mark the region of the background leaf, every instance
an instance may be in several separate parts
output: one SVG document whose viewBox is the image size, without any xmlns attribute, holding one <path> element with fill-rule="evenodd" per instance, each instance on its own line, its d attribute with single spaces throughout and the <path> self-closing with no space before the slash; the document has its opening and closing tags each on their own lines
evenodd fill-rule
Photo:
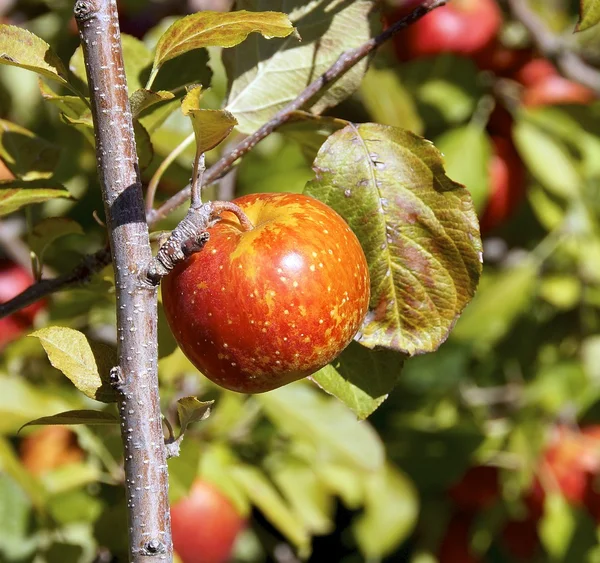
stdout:
<svg viewBox="0 0 600 563">
<path fill-rule="evenodd" d="M 600 22 L 600 0 L 580 0 L 580 16 L 576 27 L 576 31 L 583 31 L 592 27 Z"/>
<path fill-rule="evenodd" d="M 93 410 L 72 410 L 45 417 L 38 418 L 27 423 L 22 428 L 34 425 L 74 425 L 78 424 L 91 425 L 119 424 L 119 420 L 117 416 L 108 412 Z"/>
<path fill-rule="evenodd" d="M 481 270 L 481 246 L 477 220 L 468 191 L 445 175 L 440 154 L 429 142 L 407 131 L 377 124 L 350 125 L 333 134 L 322 147 L 314 163 L 316 179 L 307 184 L 305 192 L 328 204 L 345 218 L 362 243 L 369 265 L 371 280 L 371 304 L 359 342 L 370 348 L 382 346 L 411 354 L 433 351 L 444 341 L 459 315 L 474 294 Z"/>
<path fill-rule="evenodd" d="M 57 198 L 70 198 L 71 196 L 67 189 L 62 185 L 42 180 L 25 181 L 21 180 L 0 182 L 0 217 L 14 212 L 22 207 L 36 203 L 40 203 Z"/>
</svg>

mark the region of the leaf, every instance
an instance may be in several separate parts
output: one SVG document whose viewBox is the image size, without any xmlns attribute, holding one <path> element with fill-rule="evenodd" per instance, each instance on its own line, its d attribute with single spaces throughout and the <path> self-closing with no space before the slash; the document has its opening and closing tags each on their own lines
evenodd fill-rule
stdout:
<svg viewBox="0 0 600 563">
<path fill-rule="evenodd" d="M 11 122 L 0 119 L 0 156 L 12 173 L 19 178 L 26 180 L 46 179 L 51 177 L 58 163 L 61 150 L 56 146 L 37 136 L 32 132 Z"/>
<path fill-rule="evenodd" d="M 199 108 L 199 103 L 201 96 L 201 87 L 195 87 L 190 90 L 182 102 L 182 110 L 184 115 L 190 117 L 193 126 L 196 142 L 196 147 L 197 155 L 208 151 L 220 144 L 231 132 L 237 123 L 236 119 L 232 114 L 225 110 L 208 110 Z"/>
<path fill-rule="evenodd" d="M 117 365 L 116 353 L 113 348 L 103 344 L 90 342 L 82 332 L 66 327 L 48 327 L 37 331 L 29 335 L 39 339 L 47 354 L 51 364 L 60 371 L 82 392 L 87 396 L 102 402 L 116 402 L 116 394 L 109 381 L 109 372 L 112 367 Z"/>
<path fill-rule="evenodd" d="M 83 235 L 84 231 L 80 224 L 73 220 L 65 217 L 51 217 L 42 220 L 35 225 L 28 235 L 28 244 L 31 251 L 35 253 L 41 263 L 43 263 L 44 252 L 51 244 L 61 237 L 73 234 Z"/>
<path fill-rule="evenodd" d="M 42 417 L 28 422 L 21 427 L 19 431 L 28 426 L 37 425 L 76 425 L 80 424 L 87 425 L 110 425 L 119 423 L 119 419 L 113 414 L 108 412 L 93 410 L 72 410 L 59 413 L 55 415 Z"/>
<path fill-rule="evenodd" d="M 409 535 L 415 526 L 419 513 L 419 504 L 417 492 L 411 481 L 401 472 L 391 464 L 386 464 L 382 470 L 368 477 L 366 483 L 366 491 L 364 511 L 355 519 L 352 526 L 359 548 L 368 560 L 379 559 L 389 554 L 399 547 Z"/>
<path fill-rule="evenodd" d="M 42 180 L 25 181 L 23 180 L 16 180 L 12 181 L 0 181 L 0 217 L 14 212 L 24 206 L 43 202 L 57 198 L 71 198 L 70 194 L 64 186 L 55 183 Z"/>
<path fill-rule="evenodd" d="M 53 80 L 63 83 L 68 83 L 67 71 L 62 61 L 46 42 L 32 33 L 20 27 L 1 24 L 0 29 L 0 64 L 7 64 L 30 70 Z"/>
<path fill-rule="evenodd" d="M 469 124 L 449 130 L 436 139 L 435 145 L 444 157 L 445 169 L 449 177 L 462 184 L 470 191 L 476 211 L 482 211 L 488 199 L 490 184 L 489 166 L 491 154 L 491 147 L 489 138 L 484 129 L 474 124 Z"/>
<path fill-rule="evenodd" d="M 600 0 L 580 0 L 580 14 L 578 22 L 575 29 L 576 32 L 584 31 L 594 26 L 600 22 Z"/>
<path fill-rule="evenodd" d="M 304 554 L 308 554 L 310 550 L 310 539 L 307 531 L 300 520 L 286 503 L 274 486 L 258 468 L 248 465 L 237 465 L 230 469 L 231 475 L 244 489 L 251 501 L 280 532 Z"/>
<path fill-rule="evenodd" d="M 274 12 L 249 12 L 242 10 L 228 13 L 205 11 L 189 15 L 178 20 L 169 27 L 159 40 L 156 49 L 153 67 L 153 74 L 157 71 L 163 63 L 191 50 L 212 46 L 227 47 L 232 47 L 244 41 L 250 33 L 257 32 L 267 38 L 276 37 L 287 37 L 295 30 L 285 14 Z"/>
<path fill-rule="evenodd" d="M 233 113 L 239 122 L 238 129 L 244 133 L 251 133 L 270 119 L 334 63 L 343 52 L 362 44 L 377 32 L 373 0 L 357 0 L 350 2 L 343 0 L 315 0 L 308 3 L 301 0 L 243 0 L 237 5 L 247 9 L 275 8 L 286 11 L 302 38 L 300 43 L 292 36 L 279 40 L 266 41 L 258 36 L 252 36 L 242 45 L 222 52 L 230 87 L 226 108 Z M 311 100 L 313 113 L 319 113 L 345 99 L 358 88 L 367 68 L 368 62 L 365 58 L 355 65 L 315 99 Z"/>
<path fill-rule="evenodd" d="M 375 470 L 383 464 L 384 458 L 383 445 L 373 428 L 367 424 L 358 422 L 352 412 L 338 401 L 303 383 L 286 386 L 265 394 L 257 395 L 256 399 L 262 404 L 268 417 L 284 432 L 294 437 L 309 441 L 322 451 L 323 456 L 333 457 L 353 466 L 365 470 Z"/>
<path fill-rule="evenodd" d="M 195 49 L 167 61 L 160 67 L 160 71 L 152 84 L 153 90 L 182 90 L 183 87 L 195 84 L 201 84 L 206 90 L 211 84 L 213 73 L 209 64 L 209 55 L 207 49 Z M 142 72 L 141 77 L 144 84 L 148 83 L 148 80 L 152 71 L 152 67 L 150 63 Z M 181 96 L 184 92 L 180 93 L 175 95 Z"/>
<path fill-rule="evenodd" d="M 444 342 L 460 313 L 473 296 L 480 275 L 482 249 L 477 220 L 469 193 L 465 188 L 449 179 L 444 173 L 441 156 L 431 143 L 407 131 L 377 124 L 350 125 L 331 136 L 321 149 L 314 164 L 316 179 L 307 184 L 305 192 L 329 205 L 344 217 L 363 245 L 371 276 L 371 298 L 370 309 L 358 341 L 369 348 L 383 347 L 412 354 L 434 351 Z"/>
<path fill-rule="evenodd" d="M 390 350 L 371 351 L 353 341 L 334 362 L 315 373 L 311 377 L 320 387 L 340 400 L 357 415 L 360 420 L 365 419 L 381 405 L 396 384 L 401 373 L 404 360 L 403 355 Z"/>
<path fill-rule="evenodd" d="M 130 104 L 133 117 L 136 118 L 142 112 L 155 104 L 175 98 L 173 92 L 163 91 L 154 92 L 144 89 L 140 89 L 133 92 L 130 97 Z"/>
<path fill-rule="evenodd" d="M 189 396 L 191 397 L 184 397 L 177 400 L 177 409 L 181 430 L 180 435 L 184 434 L 190 424 L 205 420 L 210 416 L 211 408 L 214 403 L 213 400 L 204 402 L 200 401 L 195 397 Z"/>
<path fill-rule="evenodd" d="M 151 164 L 154 154 L 154 150 L 149 133 L 146 130 L 142 124 L 137 120 L 133 120 L 133 124 L 139 168 L 143 171 Z"/>
<path fill-rule="evenodd" d="M 67 95 L 60 95 L 53 91 L 50 87 L 44 80 L 40 79 L 38 83 L 43 99 L 57 106 L 60 110 L 74 118 L 79 117 L 87 112 L 90 112 L 90 108 L 83 99 L 77 96 Z"/>
</svg>

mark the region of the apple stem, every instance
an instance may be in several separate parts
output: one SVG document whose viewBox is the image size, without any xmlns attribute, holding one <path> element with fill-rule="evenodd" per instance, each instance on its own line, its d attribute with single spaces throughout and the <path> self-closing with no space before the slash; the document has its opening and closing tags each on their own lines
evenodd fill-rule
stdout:
<svg viewBox="0 0 600 563">
<path fill-rule="evenodd" d="M 254 229 L 254 225 L 240 207 L 232 202 L 220 201 L 216 201 L 211 203 L 213 215 L 219 215 L 226 211 L 233 213 L 238 219 L 242 228 L 242 230 L 247 231 Z"/>
</svg>

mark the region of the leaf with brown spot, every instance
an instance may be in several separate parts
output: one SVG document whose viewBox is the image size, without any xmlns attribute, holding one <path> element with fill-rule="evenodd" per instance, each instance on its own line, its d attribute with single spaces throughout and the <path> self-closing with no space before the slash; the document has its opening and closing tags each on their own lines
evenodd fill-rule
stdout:
<svg viewBox="0 0 600 563">
<path fill-rule="evenodd" d="M 369 264 L 371 280 L 371 307 L 358 342 L 369 348 L 383 347 L 413 354 L 434 351 L 444 342 L 462 310 L 473 296 L 480 276 L 482 248 L 477 219 L 469 192 L 461 185 L 448 178 L 444 172 L 441 155 L 429 141 L 402 129 L 375 124 L 350 125 L 330 136 L 321 148 L 314 164 L 316 179 L 307 184 L 305 192 L 330 205 L 347 220 L 361 242 Z"/>
</svg>

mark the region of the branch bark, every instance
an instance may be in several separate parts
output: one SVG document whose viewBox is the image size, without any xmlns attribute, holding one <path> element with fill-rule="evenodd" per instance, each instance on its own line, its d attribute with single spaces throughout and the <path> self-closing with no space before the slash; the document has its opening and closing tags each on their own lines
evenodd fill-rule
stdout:
<svg viewBox="0 0 600 563">
<path fill-rule="evenodd" d="M 343 53 L 329 69 L 312 83 L 293 101 L 253 134 L 246 138 L 235 146 L 207 171 L 204 176 L 204 185 L 210 185 L 223 177 L 233 166 L 236 160 L 248 153 L 256 144 L 289 120 L 293 112 L 301 108 L 312 98 L 328 85 L 336 80 L 358 62 L 375 51 L 380 46 L 398 32 L 407 27 L 431 11 L 446 4 L 448 0 L 426 0 L 381 34 L 371 39 L 356 49 Z M 53 280 L 45 280 L 42 287 L 33 286 L 9 302 L 0 305 L 0 318 L 5 316 L 51 293 L 64 289 L 73 284 L 84 280 L 69 275 Z M 164 203 L 160 208 L 151 211 L 147 214 L 148 226 L 153 226 L 190 198 L 190 186 L 187 186 Z M 89 263 L 83 263 L 78 268 L 88 277 L 101 268 L 89 267 Z"/>
<path fill-rule="evenodd" d="M 157 290 L 143 282 L 139 267 L 149 263 L 152 258 L 137 162 L 136 149 L 121 47 L 116 0 L 77 0 L 74 9 L 82 45 L 90 92 L 96 144 L 97 164 L 105 210 L 116 283 L 118 347 L 119 364 L 111 373 L 111 379 L 119 394 L 119 410 L 123 443 L 129 532 L 130 561 L 140 563 L 152 556 L 161 561 L 172 561 L 172 547 L 168 498 L 168 476 L 158 391 L 157 360 Z"/>
</svg>

